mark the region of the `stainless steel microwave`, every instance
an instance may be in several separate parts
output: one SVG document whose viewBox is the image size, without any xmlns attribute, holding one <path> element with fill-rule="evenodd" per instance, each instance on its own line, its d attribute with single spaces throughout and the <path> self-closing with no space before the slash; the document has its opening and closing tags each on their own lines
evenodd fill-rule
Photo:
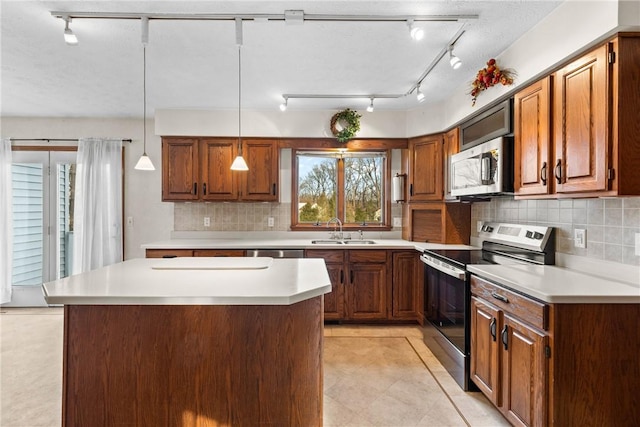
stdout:
<svg viewBox="0 0 640 427">
<path fill-rule="evenodd" d="M 459 152 L 451 156 L 450 179 L 452 196 L 486 196 L 513 193 L 513 137 L 499 137 Z"/>
</svg>

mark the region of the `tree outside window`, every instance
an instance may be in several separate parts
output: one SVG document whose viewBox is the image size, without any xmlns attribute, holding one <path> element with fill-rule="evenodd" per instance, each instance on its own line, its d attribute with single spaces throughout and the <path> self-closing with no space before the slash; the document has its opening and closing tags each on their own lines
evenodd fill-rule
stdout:
<svg viewBox="0 0 640 427">
<path fill-rule="evenodd" d="M 292 220 L 292 226 L 311 226 L 323 224 L 333 217 L 339 218 L 346 227 L 385 226 L 386 216 L 385 180 L 387 176 L 387 151 L 338 153 L 326 151 L 302 152 L 294 153 L 295 164 L 294 170 L 298 173 L 294 177 L 295 188 L 293 200 L 297 207 L 297 214 Z"/>
</svg>

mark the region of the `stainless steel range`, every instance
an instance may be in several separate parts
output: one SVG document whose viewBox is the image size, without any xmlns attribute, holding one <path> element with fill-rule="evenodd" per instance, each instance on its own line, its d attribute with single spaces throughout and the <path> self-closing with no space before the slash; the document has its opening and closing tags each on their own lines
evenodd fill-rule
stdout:
<svg viewBox="0 0 640 427">
<path fill-rule="evenodd" d="M 470 355 L 470 291 L 469 274 L 465 266 L 472 264 L 502 264 L 515 263 L 538 264 L 555 264 L 555 242 L 553 228 L 520 224 L 484 222 L 478 236 L 483 240 L 482 249 L 460 250 L 425 250 L 420 260 L 425 264 L 424 321 L 424 341 L 438 359 L 465 391 L 475 387 L 469 379 Z"/>
</svg>

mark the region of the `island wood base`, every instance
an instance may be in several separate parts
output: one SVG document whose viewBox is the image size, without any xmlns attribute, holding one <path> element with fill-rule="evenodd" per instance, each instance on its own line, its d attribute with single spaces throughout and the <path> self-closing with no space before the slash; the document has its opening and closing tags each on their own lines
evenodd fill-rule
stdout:
<svg viewBox="0 0 640 427">
<path fill-rule="evenodd" d="M 322 426 L 322 405 L 323 301 L 322 295 L 293 305 L 237 306 L 66 305 L 64 310 L 63 426 Z"/>
</svg>

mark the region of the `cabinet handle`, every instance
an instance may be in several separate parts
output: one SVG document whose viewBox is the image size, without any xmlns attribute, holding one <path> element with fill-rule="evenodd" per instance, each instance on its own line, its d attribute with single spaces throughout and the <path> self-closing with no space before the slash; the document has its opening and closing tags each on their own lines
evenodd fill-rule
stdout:
<svg viewBox="0 0 640 427">
<path fill-rule="evenodd" d="M 502 330 L 501 333 L 501 338 L 504 348 L 505 351 L 508 350 L 508 329 L 507 325 L 505 325 Z"/>
<path fill-rule="evenodd" d="M 409 192 L 410 196 L 413 196 L 413 184 L 411 183 L 409 188 Z"/>
<path fill-rule="evenodd" d="M 197 195 L 197 183 L 194 182 L 193 187 L 193 194 L 196 195 Z"/>
<path fill-rule="evenodd" d="M 340 272 L 340 283 L 343 284 L 344 284 L 344 270 L 341 269 Z"/>
<path fill-rule="evenodd" d="M 501 301 L 505 303 L 509 303 L 509 302 L 508 298 L 502 295 L 498 294 L 494 292 L 492 292 L 491 295 L 492 297 Z"/>
<path fill-rule="evenodd" d="M 354 280 L 354 274 L 352 269 L 350 272 L 350 283 L 353 284 Z"/>
<path fill-rule="evenodd" d="M 276 188 L 276 183 L 273 183 L 272 190 L 272 195 L 276 196 L 274 195 L 276 195 L 276 191 L 277 187 Z"/>
<path fill-rule="evenodd" d="M 543 162 L 540 173 L 541 175 L 541 180 L 543 185 L 547 185 L 547 162 Z"/>
<path fill-rule="evenodd" d="M 206 183 L 203 183 L 203 195 L 206 195 L 207 194 L 206 187 Z"/>
<path fill-rule="evenodd" d="M 495 342 L 497 338 L 496 333 L 497 332 L 496 325 L 496 318 L 494 317 L 491 322 L 490 325 L 490 335 L 492 336 L 492 340 Z"/>
<path fill-rule="evenodd" d="M 558 159 L 554 170 L 554 174 L 558 184 L 561 184 L 562 172 L 561 163 L 561 159 Z"/>
</svg>

